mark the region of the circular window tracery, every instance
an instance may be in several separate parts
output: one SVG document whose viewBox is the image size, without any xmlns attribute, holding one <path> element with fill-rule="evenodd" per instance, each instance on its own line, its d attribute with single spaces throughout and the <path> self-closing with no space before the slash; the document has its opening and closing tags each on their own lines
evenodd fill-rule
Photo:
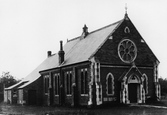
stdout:
<svg viewBox="0 0 167 115">
<path fill-rule="evenodd" d="M 130 63 L 134 61 L 137 55 L 137 49 L 135 43 L 134 45 L 134 41 L 133 43 L 132 41 L 128 39 L 125 39 L 121 41 L 118 46 L 118 54 L 121 60 L 126 63 Z"/>
</svg>

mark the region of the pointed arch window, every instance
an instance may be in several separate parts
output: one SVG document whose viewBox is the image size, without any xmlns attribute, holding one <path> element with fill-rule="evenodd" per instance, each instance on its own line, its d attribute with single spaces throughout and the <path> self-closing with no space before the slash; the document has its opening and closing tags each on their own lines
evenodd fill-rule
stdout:
<svg viewBox="0 0 167 115">
<path fill-rule="evenodd" d="M 67 95 L 71 96 L 72 92 L 72 71 L 68 71 L 67 73 L 66 71 L 66 87 Z"/>
<path fill-rule="evenodd" d="M 106 84 L 107 88 L 106 86 L 107 94 L 108 95 L 114 95 L 114 76 L 110 73 L 109 73 L 106 78 Z"/>
<path fill-rule="evenodd" d="M 143 85 L 145 92 L 145 94 L 148 94 L 148 78 L 146 74 L 143 74 Z"/>
<path fill-rule="evenodd" d="M 59 77 L 60 79 L 59 75 L 60 74 L 55 74 L 55 95 L 59 95 Z"/>
<path fill-rule="evenodd" d="M 85 96 L 86 95 L 88 94 L 88 72 L 86 67 L 85 69 L 81 69 L 81 95 Z"/>
<path fill-rule="evenodd" d="M 48 93 L 49 85 L 49 75 L 45 75 L 44 78 L 44 85 L 45 83 L 44 87 L 45 93 Z"/>
</svg>

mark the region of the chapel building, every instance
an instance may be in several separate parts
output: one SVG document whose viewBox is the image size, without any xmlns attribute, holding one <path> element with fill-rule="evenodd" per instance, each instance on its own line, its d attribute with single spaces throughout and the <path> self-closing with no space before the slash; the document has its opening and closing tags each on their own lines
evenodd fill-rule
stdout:
<svg viewBox="0 0 167 115">
<path fill-rule="evenodd" d="M 67 105 L 71 106 L 84 105 L 88 106 L 95 105 L 100 105 L 108 103 L 121 103 L 125 104 L 138 103 L 146 103 L 147 100 L 152 99 L 160 99 L 160 86 L 158 80 L 158 69 L 159 61 L 135 27 L 129 18 L 126 12 L 124 18 L 121 20 L 96 30 L 91 32 L 88 31 L 88 27 L 85 25 L 83 28 L 83 32 L 80 36 L 70 40 L 63 46 L 63 42 L 60 40 L 60 49 L 58 53 L 54 54 L 50 51 L 47 52 L 47 59 L 43 62 L 33 71 L 27 77 L 17 84 L 5 89 L 5 101 L 14 102 L 20 104 L 26 104 L 33 105 L 33 104 L 50 106 L 55 105 Z M 18 96 L 12 97 L 14 91 Z"/>
</svg>

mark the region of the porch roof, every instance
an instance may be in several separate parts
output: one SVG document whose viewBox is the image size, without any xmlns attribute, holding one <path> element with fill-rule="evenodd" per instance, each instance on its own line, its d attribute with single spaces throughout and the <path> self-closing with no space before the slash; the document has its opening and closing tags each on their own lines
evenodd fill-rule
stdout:
<svg viewBox="0 0 167 115">
<path fill-rule="evenodd" d="M 136 70 L 142 77 L 142 74 L 138 68 L 134 65 L 133 64 L 130 68 L 130 69 L 125 70 L 118 80 L 121 81 L 123 81 L 126 76 L 128 76 L 128 74 L 133 70 L 131 69 L 136 69 Z"/>
<path fill-rule="evenodd" d="M 21 80 L 21 81 L 7 88 L 4 89 L 6 90 L 10 90 L 18 86 L 22 83 L 23 83 L 23 80 Z"/>
</svg>

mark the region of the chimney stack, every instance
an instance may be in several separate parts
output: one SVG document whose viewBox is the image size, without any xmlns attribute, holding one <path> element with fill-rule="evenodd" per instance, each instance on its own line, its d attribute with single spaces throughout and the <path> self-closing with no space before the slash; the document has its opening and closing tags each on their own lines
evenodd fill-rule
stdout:
<svg viewBox="0 0 167 115">
<path fill-rule="evenodd" d="M 89 33 L 88 30 L 88 26 L 87 28 L 86 23 L 83 28 L 83 32 L 82 35 L 84 39 Z"/>
<path fill-rule="evenodd" d="M 60 51 L 58 52 L 59 58 L 59 65 L 63 64 L 61 63 L 64 62 L 64 56 L 65 52 L 63 50 L 63 41 L 60 41 Z"/>
<path fill-rule="evenodd" d="M 52 52 L 50 51 L 49 52 L 48 50 L 47 55 L 49 58 L 52 54 Z"/>
</svg>

